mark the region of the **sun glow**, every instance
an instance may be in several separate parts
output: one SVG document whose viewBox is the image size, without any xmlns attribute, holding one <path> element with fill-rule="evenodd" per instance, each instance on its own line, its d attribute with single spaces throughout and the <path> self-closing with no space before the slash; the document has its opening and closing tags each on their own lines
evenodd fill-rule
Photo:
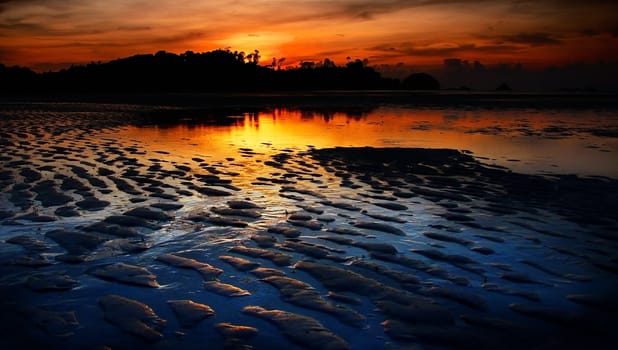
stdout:
<svg viewBox="0 0 618 350">
<path fill-rule="evenodd" d="M 180 3 L 161 0 L 142 2 L 110 1 L 104 4 L 84 1 L 32 0 L 28 1 L 1 1 L 0 10 L 1 41 L 0 46 L 0 64 L 29 66 L 38 71 L 94 61 L 107 61 L 140 53 L 206 51 L 222 48 L 249 53 L 259 50 L 262 64 L 269 64 L 273 58 L 286 58 L 286 65 L 306 60 L 319 61 L 328 58 L 339 64 L 345 63 L 346 57 L 368 59 L 371 64 L 441 66 L 445 58 L 456 58 L 488 64 L 531 64 L 539 66 L 560 65 L 577 62 L 618 61 L 615 26 L 618 3 L 595 1 L 582 3 L 562 1 L 560 12 L 552 8 L 559 2 L 517 2 L 502 0 L 488 2 L 452 1 L 406 1 L 370 2 L 357 0 L 327 1 L 297 1 L 292 4 L 283 0 L 239 1 L 219 0 L 207 1 L 185 0 Z"/>
<path fill-rule="evenodd" d="M 222 48 L 228 48 L 235 51 L 242 51 L 249 54 L 255 50 L 259 50 L 263 63 L 268 61 L 271 57 L 283 57 L 285 53 L 281 50 L 281 46 L 293 40 L 293 36 L 289 34 L 276 32 L 254 32 L 256 33 L 242 34 L 234 34 L 219 40 L 213 41 Z"/>
</svg>

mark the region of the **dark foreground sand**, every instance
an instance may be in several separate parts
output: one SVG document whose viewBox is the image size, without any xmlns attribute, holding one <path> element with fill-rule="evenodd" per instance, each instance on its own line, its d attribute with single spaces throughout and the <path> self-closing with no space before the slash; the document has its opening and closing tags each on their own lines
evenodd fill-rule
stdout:
<svg viewBox="0 0 618 350">
<path fill-rule="evenodd" d="M 0 167 L 0 240 L 0 344 L 1 348 L 168 349 L 282 349 L 295 348 L 318 349 L 555 349 L 612 348 L 617 339 L 618 291 L 618 180 L 555 175 L 524 175 L 480 163 L 470 155 L 447 149 L 356 148 L 277 150 L 265 155 L 252 149 L 239 149 L 227 159 L 207 159 L 194 155 L 179 163 L 168 150 L 148 148 L 138 140 L 115 140 L 114 133 L 134 112 L 128 106 L 126 111 L 102 112 L 30 111 L 28 115 L 10 115 L 2 120 Z"/>
</svg>

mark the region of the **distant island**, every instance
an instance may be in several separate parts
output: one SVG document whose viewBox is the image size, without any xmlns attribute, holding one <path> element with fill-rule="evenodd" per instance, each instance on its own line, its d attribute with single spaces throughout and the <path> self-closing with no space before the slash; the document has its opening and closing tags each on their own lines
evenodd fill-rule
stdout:
<svg viewBox="0 0 618 350">
<path fill-rule="evenodd" d="M 0 92 L 10 93 L 63 92 L 202 92 L 249 92 L 272 91 L 327 90 L 433 90 L 440 89 L 440 84 L 435 78 L 425 73 L 416 73 L 403 80 L 383 77 L 363 59 L 349 60 L 345 65 L 341 66 L 328 59 L 318 62 L 302 62 L 296 67 L 281 68 L 282 60 L 273 59 L 273 63 L 267 66 L 259 64 L 259 50 L 249 54 L 236 51 L 218 49 L 209 52 L 197 53 L 190 51 L 180 54 L 160 51 L 155 54 L 140 54 L 103 63 L 99 62 L 82 65 L 75 65 L 59 71 L 38 73 L 27 68 L 16 66 L 10 68 L 0 64 Z"/>
</svg>

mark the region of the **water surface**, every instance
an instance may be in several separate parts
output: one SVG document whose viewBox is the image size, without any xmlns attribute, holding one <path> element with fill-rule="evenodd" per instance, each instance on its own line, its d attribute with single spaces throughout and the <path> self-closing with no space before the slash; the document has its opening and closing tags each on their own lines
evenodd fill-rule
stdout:
<svg viewBox="0 0 618 350">
<path fill-rule="evenodd" d="M 3 343 L 47 348 L 186 349 L 247 345 L 259 349 L 317 349 L 320 338 L 304 338 L 313 330 L 292 335 L 281 324 L 246 311 L 253 306 L 311 317 L 327 330 L 319 333 L 345 348 L 366 349 L 417 347 L 431 349 L 510 348 L 599 345 L 615 340 L 611 326 L 616 317 L 617 260 L 618 136 L 618 114 L 606 109 L 432 108 L 386 105 L 367 108 L 236 108 L 229 110 L 173 106 L 87 103 L 41 103 L 4 106 L 0 113 L 0 276 Z M 189 327 L 167 302 L 174 300 L 188 300 L 210 306 L 215 313 Z M 149 309 L 168 323 L 155 322 L 147 333 L 137 332 L 122 322 Z M 259 333 L 239 339 L 220 332 L 221 322 L 256 327 Z M 212 266 L 212 275 L 170 262 L 169 254 Z M 213 288 L 213 280 L 244 289 L 238 296 L 227 296 Z M 110 313 L 109 302 L 129 299 L 126 315 Z M 257 276 L 255 266 L 268 268 L 286 278 Z M 123 274 L 132 269 L 141 271 L 148 284 Z M 347 283 L 334 283 L 324 271 L 348 278 Z M 245 267 L 229 263 L 231 257 L 245 259 Z M 291 324 L 303 327 L 297 317 Z"/>
<path fill-rule="evenodd" d="M 271 148 L 342 147 L 356 146 L 445 148 L 470 151 L 490 164 L 497 164 L 520 172 L 533 173 L 547 172 L 618 177 L 618 116 L 615 112 L 582 110 L 486 109 L 473 110 L 383 107 L 366 111 L 338 112 L 280 109 L 223 116 L 224 122 L 215 123 L 205 120 L 198 114 L 183 118 L 176 124 L 129 127 L 121 132 L 120 136 L 149 141 L 152 148 L 158 144 L 174 150 L 177 155 L 183 154 L 204 153 L 221 158 L 229 155 L 231 150 L 240 147 L 264 150 Z M 175 120 L 173 112 L 169 112 L 168 119 Z"/>
</svg>

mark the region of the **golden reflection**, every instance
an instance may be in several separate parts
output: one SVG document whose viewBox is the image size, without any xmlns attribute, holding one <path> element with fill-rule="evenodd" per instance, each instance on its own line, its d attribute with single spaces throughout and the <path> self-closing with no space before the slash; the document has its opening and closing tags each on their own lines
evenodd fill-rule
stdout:
<svg viewBox="0 0 618 350">
<path fill-rule="evenodd" d="M 237 156 L 238 148 L 249 148 L 267 156 L 286 148 L 304 150 L 311 146 L 319 148 L 343 146 L 404 147 L 445 148 L 471 151 L 485 162 L 506 166 L 517 171 L 531 172 L 546 171 L 562 173 L 597 174 L 618 176 L 617 161 L 618 142 L 616 138 L 600 137 L 594 135 L 595 128 L 614 127 L 615 116 L 593 115 L 583 115 L 579 112 L 563 112 L 555 113 L 520 110 L 505 111 L 477 110 L 452 110 L 389 108 L 384 107 L 369 111 L 298 110 L 278 109 L 227 117 L 215 123 L 196 120 L 186 120 L 172 126 L 131 127 L 122 132 L 124 137 L 143 140 L 155 148 L 167 149 L 180 158 L 189 159 L 194 156 L 205 156 L 220 159 Z"/>
</svg>

